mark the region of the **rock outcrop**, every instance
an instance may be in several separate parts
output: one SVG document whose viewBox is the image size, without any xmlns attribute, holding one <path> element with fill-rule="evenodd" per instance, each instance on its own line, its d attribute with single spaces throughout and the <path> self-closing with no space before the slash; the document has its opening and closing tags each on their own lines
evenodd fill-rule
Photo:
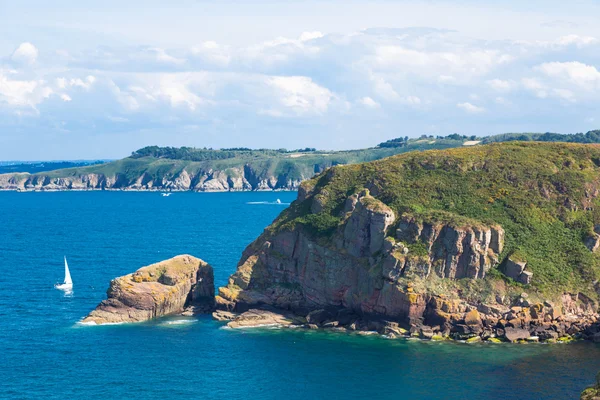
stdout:
<svg viewBox="0 0 600 400">
<path fill-rule="evenodd" d="M 549 170 L 553 174 L 572 165 L 562 159 L 540 171 L 531 169 L 558 153 L 557 146 L 537 145 L 508 144 L 489 147 L 489 152 L 468 150 L 401 156 L 363 165 L 332 168 L 300 186 L 297 200 L 254 242 L 244 251 L 236 271 L 218 292 L 215 306 L 233 319 L 244 318 L 245 312 L 266 308 L 296 315 L 299 325 L 363 331 L 370 330 L 397 335 L 401 332 L 425 338 L 446 337 L 468 340 L 539 341 L 567 341 L 574 337 L 593 338 L 599 333 L 598 285 L 584 280 L 598 272 L 582 238 L 593 216 L 588 212 L 586 225 L 560 219 L 584 205 L 589 212 L 594 191 L 567 188 L 566 184 L 550 186 L 545 180 Z M 556 240 L 555 231 L 571 241 L 567 250 L 589 263 L 585 274 L 564 260 L 571 255 L 555 251 L 564 244 Z M 562 259 L 547 259 L 555 265 L 547 272 L 539 257 L 541 249 Z M 576 275 L 578 280 L 560 287 L 550 283 L 558 275 L 564 282 Z M 544 235 L 525 245 L 514 241 L 530 240 L 531 235 Z M 585 166 L 596 173 L 596 162 L 591 160 Z M 540 191 L 535 195 L 523 192 L 522 187 Z M 598 172 L 598 178 L 585 186 L 596 187 L 600 177 Z M 578 183 L 595 176 L 590 171 Z M 544 291 L 539 291 L 537 284 L 544 285 Z"/>
<path fill-rule="evenodd" d="M 581 393 L 580 400 L 600 400 L 600 374 L 599 372 L 596 376 L 596 383 L 592 386 L 588 388 Z"/>
<path fill-rule="evenodd" d="M 140 269 L 133 273 L 112 280 L 107 293 L 108 298 L 100 303 L 88 316 L 83 319 L 82 323 L 93 324 L 136 322 L 144 321 L 154 318 L 172 314 L 181 313 L 185 310 L 189 312 L 211 312 L 214 307 L 214 281 L 212 267 L 200 259 L 187 255 L 182 255 Z"/>
<path fill-rule="evenodd" d="M 363 313 L 398 319 L 422 317 L 427 307 L 428 298 L 416 294 L 406 286 L 406 280 L 414 277 L 425 279 L 433 274 L 440 278 L 483 278 L 487 270 L 496 265 L 502 249 L 504 232 L 500 226 L 458 226 L 417 220 L 413 217 L 403 216 L 395 229 L 391 229 L 396 217 L 391 209 L 365 191 L 349 197 L 343 221 L 331 239 L 335 246 L 326 246 L 312 239 L 303 228 L 282 232 L 266 240 L 263 236 L 245 251 L 237 271 L 231 278 L 228 287 L 220 289 L 217 303 L 228 309 L 250 307 L 260 303 L 286 308 L 304 308 L 311 309 L 332 306 L 347 308 Z M 392 232 L 396 238 L 389 237 Z"/>
<path fill-rule="evenodd" d="M 530 271 L 526 271 L 527 264 L 525 261 L 521 261 L 512 257 L 508 257 L 505 263 L 504 272 L 506 276 L 514 280 L 523 284 L 527 284 L 531 283 L 531 280 L 534 274 Z"/>
</svg>

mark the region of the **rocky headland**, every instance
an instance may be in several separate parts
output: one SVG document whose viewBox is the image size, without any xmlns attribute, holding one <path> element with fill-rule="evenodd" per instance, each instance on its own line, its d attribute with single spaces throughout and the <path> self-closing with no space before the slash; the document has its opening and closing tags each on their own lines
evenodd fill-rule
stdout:
<svg viewBox="0 0 600 400">
<path fill-rule="evenodd" d="M 418 149 L 423 145 L 416 143 L 410 146 L 327 152 L 308 149 L 304 151 L 233 149 L 215 150 L 207 149 L 150 147 L 138 150 L 129 157 L 108 163 L 36 173 L 14 173 L 0 174 L 0 190 L 29 191 L 66 191 L 118 190 L 145 191 L 188 191 L 203 192 L 297 190 L 301 181 L 308 179 L 334 165 L 354 163 L 379 159 L 413 149 Z M 463 141 L 451 141 L 428 147 L 461 145 Z"/>
<path fill-rule="evenodd" d="M 108 298 L 100 303 L 91 313 L 81 321 L 85 324 L 97 324 L 139 322 L 167 315 L 183 313 L 192 314 L 212 311 L 214 306 L 214 285 L 213 270 L 211 266 L 200 259 L 187 255 L 181 255 L 164 261 L 141 268 L 135 272 L 112 280 L 107 293 Z"/>
<path fill-rule="evenodd" d="M 119 172 L 109 174 L 101 172 L 77 173 L 64 174 L 55 172 L 32 174 L 0 174 L 0 190 L 27 191 L 63 191 L 67 190 L 78 191 L 108 190 L 143 191 L 184 191 L 207 192 L 244 191 L 296 190 L 302 180 L 310 178 L 312 174 L 293 178 L 282 175 L 271 174 L 264 176 L 255 176 L 249 168 L 230 168 L 226 171 L 210 169 L 206 171 L 190 172 L 184 169 L 172 175 L 154 176 L 142 170 L 139 175 L 131 177 Z"/>
<path fill-rule="evenodd" d="M 298 199 L 244 251 L 236 272 L 230 278 L 227 286 L 219 288 L 214 317 L 233 327 L 272 325 L 364 332 L 377 332 L 391 336 L 413 336 L 436 340 L 448 338 L 470 341 L 532 341 L 563 342 L 579 337 L 600 341 L 599 313 L 600 245 L 600 146 L 526 143 L 505 143 L 474 148 L 406 154 L 359 165 L 334 167 L 300 185 Z"/>
</svg>

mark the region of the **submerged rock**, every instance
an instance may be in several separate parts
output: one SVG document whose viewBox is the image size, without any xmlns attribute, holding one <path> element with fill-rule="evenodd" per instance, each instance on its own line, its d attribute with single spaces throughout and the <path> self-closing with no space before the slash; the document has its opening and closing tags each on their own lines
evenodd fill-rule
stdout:
<svg viewBox="0 0 600 400">
<path fill-rule="evenodd" d="M 583 391 L 581 395 L 580 400 L 600 400 L 600 374 L 599 372 L 596 376 L 596 383 L 592 386 Z"/>
<path fill-rule="evenodd" d="M 296 316 L 291 313 L 283 311 L 264 309 L 250 309 L 250 310 L 235 316 L 226 325 L 231 328 L 246 328 L 257 327 L 280 326 L 289 326 L 293 324 L 297 325 L 301 323 Z M 222 316 L 223 314 L 214 313 L 213 317 L 217 318 L 218 316 Z"/>
<path fill-rule="evenodd" d="M 212 267 L 201 259 L 188 255 L 181 255 L 140 269 L 133 273 L 112 280 L 107 293 L 108 299 L 101 302 L 88 316 L 83 319 L 82 323 L 95 324 L 138 322 L 171 314 L 181 313 L 187 308 L 189 312 L 210 312 L 214 307 L 214 280 Z"/>
</svg>

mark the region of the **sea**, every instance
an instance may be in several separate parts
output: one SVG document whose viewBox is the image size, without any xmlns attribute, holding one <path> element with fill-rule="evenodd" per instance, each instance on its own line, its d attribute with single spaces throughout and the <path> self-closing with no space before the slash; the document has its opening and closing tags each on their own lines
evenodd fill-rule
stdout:
<svg viewBox="0 0 600 400">
<path fill-rule="evenodd" d="M 242 251 L 297 196 L 294 192 L 176 193 L 168 197 L 149 192 L 77 192 L 31 193 L 0 192 L 0 399 L 412 399 L 576 399 L 600 369 L 600 345 L 586 342 L 554 345 L 434 342 L 312 331 L 270 328 L 233 330 L 207 316 L 192 317 L 172 316 L 145 323 L 102 326 L 83 326 L 77 323 L 105 297 L 110 279 L 182 253 L 200 257 L 214 266 L 216 286 L 224 285 L 235 269 Z M 52 286 L 63 279 L 63 256 L 67 256 L 74 284 L 73 293 L 66 295 Z"/>
</svg>

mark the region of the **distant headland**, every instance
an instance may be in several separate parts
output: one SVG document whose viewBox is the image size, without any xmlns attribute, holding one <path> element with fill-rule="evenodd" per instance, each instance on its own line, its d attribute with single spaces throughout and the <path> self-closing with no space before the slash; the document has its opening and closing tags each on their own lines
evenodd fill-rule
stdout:
<svg viewBox="0 0 600 400">
<path fill-rule="evenodd" d="M 383 142 L 372 148 L 342 151 L 325 151 L 309 148 L 293 150 L 279 149 L 255 149 L 243 148 L 213 149 L 184 147 L 180 148 L 150 146 L 137 150 L 130 156 L 120 160 L 92 165 L 74 165 L 68 168 L 33 173 L 18 171 L 0 174 L 0 190 L 27 191 L 104 190 L 170 191 L 220 192 L 231 191 L 297 190 L 301 182 L 308 179 L 335 165 L 352 164 L 377 160 L 405 152 L 475 146 L 496 142 L 525 141 L 600 143 L 600 131 L 590 131 L 586 133 L 568 134 L 546 133 L 511 133 L 483 137 L 454 134 L 446 136 L 423 135 L 417 138 L 400 137 Z"/>
</svg>

